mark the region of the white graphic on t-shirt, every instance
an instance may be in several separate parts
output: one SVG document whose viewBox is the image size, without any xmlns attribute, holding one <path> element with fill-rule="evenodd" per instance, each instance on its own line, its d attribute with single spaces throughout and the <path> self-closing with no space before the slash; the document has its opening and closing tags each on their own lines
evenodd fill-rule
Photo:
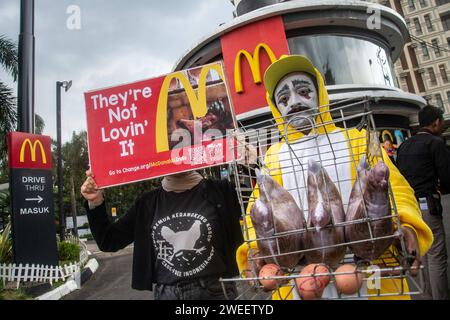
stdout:
<svg viewBox="0 0 450 320">
<path fill-rule="evenodd" d="M 195 251 L 196 254 L 200 254 L 206 249 L 205 246 L 198 249 L 194 248 L 195 244 L 199 239 L 201 235 L 200 229 L 201 223 L 198 219 L 193 224 L 188 230 L 175 232 L 168 227 L 164 226 L 161 229 L 161 235 L 168 243 L 172 245 L 173 249 L 173 255 L 167 260 L 171 261 L 174 255 L 178 257 L 178 256 L 182 255 L 184 250 L 189 251 Z"/>
<path fill-rule="evenodd" d="M 178 277 L 186 277 L 194 275 L 204 270 L 211 261 L 215 255 L 215 249 L 211 242 L 212 240 L 212 228 L 210 222 L 201 214 L 189 212 L 179 212 L 160 219 L 152 226 L 152 236 L 157 257 L 161 262 L 162 266 L 174 275 Z"/>
</svg>

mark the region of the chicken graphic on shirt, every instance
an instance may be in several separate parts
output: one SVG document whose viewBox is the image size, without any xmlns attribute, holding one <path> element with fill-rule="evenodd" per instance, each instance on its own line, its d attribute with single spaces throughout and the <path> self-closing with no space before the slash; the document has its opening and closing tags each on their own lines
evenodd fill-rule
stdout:
<svg viewBox="0 0 450 320">
<path fill-rule="evenodd" d="M 164 225 L 161 229 L 161 236 L 169 243 L 173 246 L 173 253 L 169 260 L 170 262 L 174 256 L 178 257 L 178 256 L 182 255 L 183 251 L 195 251 L 196 254 L 200 254 L 206 249 L 204 246 L 198 249 L 194 248 L 196 243 L 201 237 L 201 229 L 200 231 L 201 222 L 197 219 L 193 224 L 188 230 L 175 232 L 168 227 Z"/>
</svg>

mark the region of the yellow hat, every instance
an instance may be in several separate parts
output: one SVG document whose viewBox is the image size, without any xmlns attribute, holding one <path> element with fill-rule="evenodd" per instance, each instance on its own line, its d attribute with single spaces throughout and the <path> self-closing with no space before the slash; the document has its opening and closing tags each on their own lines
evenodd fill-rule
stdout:
<svg viewBox="0 0 450 320">
<path fill-rule="evenodd" d="M 300 55 L 283 55 L 279 59 L 269 66 L 265 73 L 264 78 L 264 84 L 270 98 L 273 102 L 273 95 L 276 87 L 280 80 L 285 76 L 290 73 L 295 72 L 305 72 L 311 75 L 316 79 L 316 70 L 311 61 L 307 57 Z"/>
</svg>

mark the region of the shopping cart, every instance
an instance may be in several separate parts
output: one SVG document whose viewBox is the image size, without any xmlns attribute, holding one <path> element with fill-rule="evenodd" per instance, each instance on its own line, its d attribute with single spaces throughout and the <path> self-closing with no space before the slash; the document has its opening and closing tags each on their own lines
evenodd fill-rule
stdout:
<svg viewBox="0 0 450 320">
<path fill-rule="evenodd" d="M 336 272 L 337 268 L 332 268 L 318 262 L 312 275 L 300 275 L 301 271 L 307 263 L 303 258 L 295 268 L 283 269 L 283 274 L 262 278 L 258 272 L 261 267 L 261 261 L 289 254 L 278 249 L 272 257 L 261 256 L 251 244 L 262 240 L 276 239 L 297 233 L 302 234 L 315 231 L 307 227 L 287 232 L 276 233 L 266 238 L 250 238 L 252 227 L 249 223 L 249 210 L 256 199 L 254 192 L 256 177 L 255 168 L 272 175 L 276 174 L 265 158 L 268 149 L 282 140 L 284 145 L 280 150 L 277 170 L 293 174 L 295 183 L 284 187 L 295 199 L 305 222 L 307 213 L 306 195 L 307 183 L 307 163 L 300 157 L 305 154 L 313 154 L 329 174 L 339 191 L 351 182 L 349 177 L 339 176 L 338 166 L 349 165 L 358 166 L 358 159 L 364 156 L 373 164 L 383 159 L 372 108 L 373 98 L 367 98 L 350 99 L 331 104 L 326 108 L 320 108 L 321 112 L 312 115 L 302 111 L 292 116 L 288 122 L 277 121 L 273 119 L 242 127 L 234 134 L 236 139 L 237 157 L 231 166 L 235 178 L 236 188 L 242 211 L 242 230 L 248 250 L 248 260 L 247 267 L 238 278 L 221 279 L 222 283 L 234 282 L 238 289 L 238 299 L 291 299 L 301 298 L 297 279 L 312 276 L 316 285 L 316 279 L 326 276 L 329 281 L 326 292 L 322 295 L 322 299 L 367 299 L 373 297 L 416 295 L 423 293 L 423 267 L 412 267 L 413 257 L 409 256 L 406 249 L 400 221 L 391 185 L 389 183 L 389 193 L 392 215 L 384 218 L 391 219 L 394 226 L 392 234 L 377 238 L 370 230 L 370 236 L 366 239 L 353 242 L 341 242 L 331 246 L 344 246 L 347 252 L 339 265 L 352 264 L 357 267 L 352 272 Z M 391 238 L 393 243 L 385 253 L 373 261 L 359 259 L 351 251 L 349 246 L 358 242 L 371 242 Z M 345 274 L 349 274 L 362 282 L 361 288 L 353 294 L 344 294 L 335 289 L 336 279 Z M 351 224 L 367 224 L 369 231 L 375 219 L 370 218 L 366 211 L 363 219 L 338 223 L 332 221 L 330 228 L 337 227 L 344 227 Z M 290 129 L 291 122 L 299 120 L 304 124 L 302 130 L 311 133 L 292 140 L 290 136 L 299 133 Z M 349 131 L 355 129 L 365 133 L 365 138 L 353 142 Z M 261 284 L 261 280 L 276 280 L 274 290 L 268 290 Z M 388 293 L 381 290 L 380 283 L 388 279 L 392 285 Z M 317 247 L 294 251 L 302 255 L 309 251 L 325 249 L 329 247 Z M 364 150 L 364 154 L 358 154 L 353 152 L 355 143 L 365 143 L 364 147 L 355 150 Z M 348 205 L 348 198 L 342 197 L 345 211 Z M 337 134 L 340 140 L 336 142 Z M 324 266 L 326 271 L 318 266 Z M 326 116 L 331 113 L 331 118 Z"/>
</svg>

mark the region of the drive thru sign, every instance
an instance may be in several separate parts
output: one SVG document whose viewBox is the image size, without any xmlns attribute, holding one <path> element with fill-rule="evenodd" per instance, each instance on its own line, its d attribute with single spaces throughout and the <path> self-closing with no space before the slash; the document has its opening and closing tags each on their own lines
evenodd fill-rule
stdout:
<svg viewBox="0 0 450 320">
<path fill-rule="evenodd" d="M 8 136 L 8 149 L 10 173 L 10 185 L 12 210 L 14 259 L 16 263 L 52 265 L 57 266 L 58 262 L 56 239 L 55 217 L 53 207 L 53 189 L 51 143 L 50 137 L 17 132 L 11 132 Z"/>
</svg>

